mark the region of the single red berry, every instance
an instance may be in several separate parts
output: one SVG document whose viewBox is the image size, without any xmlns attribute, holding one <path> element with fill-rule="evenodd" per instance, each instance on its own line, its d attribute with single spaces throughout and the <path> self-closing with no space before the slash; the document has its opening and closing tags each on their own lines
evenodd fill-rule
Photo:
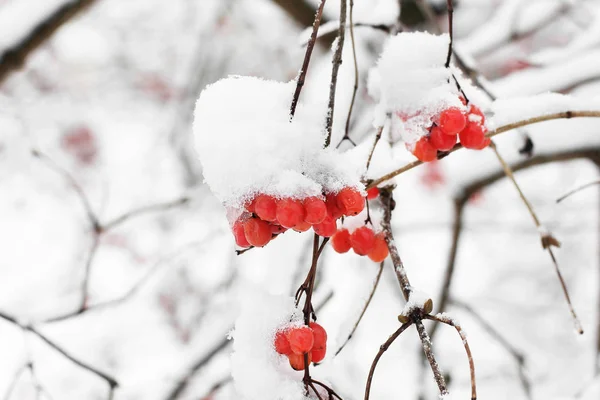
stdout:
<svg viewBox="0 0 600 400">
<path fill-rule="evenodd" d="M 435 126 L 431 129 L 430 136 L 430 142 L 432 146 L 438 150 L 443 151 L 448 151 L 453 148 L 457 141 L 457 135 L 448 135 L 442 132 L 441 128 Z"/>
<path fill-rule="evenodd" d="M 239 220 L 234 223 L 232 230 L 237 246 L 244 248 L 247 248 L 251 246 L 247 239 L 246 238 L 244 231 L 244 226 L 242 221 Z"/>
<path fill-rule="evenodd" d="M 275 335 L 274 344 L 275 349 L 277 353 L 285 355 L 288 355 L 292 353 L 291 347 L 289 342 L 286 336 L 284 331 L 277 331 Z"/>
<path fill-rule="evenodd" d="M 298 354 L 303 354 L 309 352 L 312 348 L 314 344 L 314 337 L 312 329 L 306 326 L 300 326 L 291 328 L 286 331 L 286 336 L 290 344 L 291 349 L 293 353 Z"/>
<path fill-rule="evenodd" d="M 339 253 L 345 253 L 349 251 L 351 247 L 350 238 L 350 232 L 346 229 L 341 229 L 334 234 L 331 239 L 331 243 L 334 250 Z"/>
<path fill-rule="evenodd" d="M 448 135 L 456 135 L 464 129 L 467 123 L 467 119 L 465 113 L 458 108 L 452 107 L 441 112 L 439 119 L 439 126 L 443 132 Z"/>
<path fill-rule="evenodd" d="M 479 149 L 484 144 L 485 138 L 485 127 L 476 123 L 469 122 L 463 131 L 460 132 L 459 136 L 460 142 L 465 148 L 472 149 Z"/>
<path fill-rule="evenodd" d="M 368 256 L 372 261 L 377 262 L 381 262 L 385 260 L 389 254 L 389 250 L 386 242 L 382 234 L 375 235 L 375 242 L 373 247 L 368 254 Z"/>
<path fill-rule="evenodd" d="M 476 105 L 471 104 L 469 110 L 468 121 L 477 123 L 483 125 L 485 122 L 485 116 L 479 107 L 475 106 Z"/>
<path fill-rule="evenodd" d="M 363 196 L 356 190 L 351 188 L 344 188 L 336 195 L 338 208 L 344 211 L 344 215 L 351 216 L 356 215 L 364 209 L 365 205 L 365 200 Z"/>
<path fill-rule="evenodd" d="M 252 245 L 256 247 L 262 247 L 269 243 L 272 236 L 270 224 L 268 222 L 261 220 L 257 218 L 249 218 L 243 223 L 245 236 L 248 242 Z"/>
<path fill-rule="evenodd" d="M 373 188 L 367 190 L 367 199 L 371 200 L 377 198 L 379 195 L 379 190 L 377 187 L 373 187 Z"/>
<path fill-rule="evenodd" d="M 288 355 L 288 357 L 289 361 L 292 368 L 297 371 L 300 371 L 305 369 L 305 358 L 304 354 L 296 354 L 292 353 Z M 310 351 L 309 353 L 307 353 L 308 361 L 309 365 L 312 361 L 312 355 Z"/>
<path fill-rule="evenodd" d="M 270 226 L 271 232 L 276 235 L 284 232 L 288 229 L 280 225 L 273 223 L 271 223 Z"/>
<path fill-rule="evenodd" d="M 304 221 L 312 225 L 320 223 L 324 220 L 327 215 L 327 208 L 325 202 L 321 199 L 317 197 L 309 197 L 304 199 L 303 203 L 306 213 Z"/>
<path fill-rule="evenodd" d="M 428 137 L 422 137 L 416 142 L 412 151 L 413 155 L 423 162 L 427 162 L 432 161 L 437 159 L 437 151 L 435 147 L 431 143 Z"/>
<path fill-rule="evenodd" d="M 307 222 L 303 221 L 296 225 L 293 229 L 294 230 L 298 232 L 303 232 L 307 231 L 311 228 L 311 224 Z"/>
<path fill-rule="evenodd" d="M 305 211 L 303 206 L 301 202 L 297 200 L 286 198 L 288 199 L 281 199 L 277 201 L 276 217 L 279 224 L 287 228 L 292 228 L 297 225 L 304 220 L 305 215 Z"/>
<path fill-rule="evenodd" d="M 342 209 L 340 209 L 337 203 L 337 198 L 335 194 L 331 193 L 326 195 L 326 205 L 327 211 L 329 216 L 335 220 L 339 218 L 344 214 Z"/>
<path fill-rule="evenodd" d="M 276 219 L 277 204 L 275 199 L 271 196 L 261 194 L 256 197 L 254 201 L 254 213 L 257 215 L 263 220 L 271 222 L 275 221 Z"/>
<path fill-rule="evenodd" d="M 313 332 L 314 339 L 313 350 L 317 349 L 321 349 L 326 347 L 327 338 L 327 334 L 324 328 L 319 324 L 315 322 L 311 322 L 309 325 Z"/>
<path fill-rule="evenodd" d="M 313 225 L 313 229 L 316 234 L 322 237 L 329 237 L 333 236 L 336 232 L 337 228 L 336 220 L 335 220 L 329 216 L 327 216 L 324 221 L 319 224 Z"/>
<path fill-rule="evenodd" d="M 355 253 L 362 256 L 366 255 L 373 249 L 375 242 L 375 235 L 372 229 L 365 226 L 362 226 L 354 231 L 350 236 L 350 241 L 353 249 Z"/>
<path fill-rule="evenodd" d="M 323 349 L 313 349 L 311 352 L 312 358 L 312 362 L 317 363 L 321 361 L 325 358 L 326 352 L 326 347 L 321 348 Z"/>
</svg>

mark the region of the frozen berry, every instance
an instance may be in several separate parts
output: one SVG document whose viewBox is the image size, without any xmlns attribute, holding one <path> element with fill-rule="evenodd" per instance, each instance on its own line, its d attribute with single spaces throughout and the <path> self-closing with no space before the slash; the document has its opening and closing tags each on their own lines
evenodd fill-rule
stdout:
<svg viewBox="0 0 600 400">
<path fill-rule="evenodd" d="M 465 148 L 472 149 L 477 149 L 482 148 L 485 140 L 485 127 L 476 123 L 469 122 L 464 130 L 460 132 L 459 136 L 460 142 Z"/>
<path fill-rule="evenodd" d="M 303 203 L 306 213 L 304 221 L 312 225 L 320 223 L 324 220 L 327 215 L 327 208 L 325 202 L 321 199 L 317 197 L 309 197 L 304 199 Z"/>
<path fill-rule="evenodd" d="M 312 226 L 315 233 L 322 237 L 329 237 L 333 236 L 336 232 L 337 228 L 336 220 L 328 216 L 320 223 Z"/>
<path fill-rule="evenodd" d="M 414 148 L 412 152 L 420 161 L 424 162 L 428 162 L 437 159 L 437 151 L 435 147 L 431 143 L 428 137 L 422 137 L 415 143 Z"/>
<path fill-rule="evenodd" d="M 294 226 L 293 230 L 297 231 L 298 232 L 303 232 L 307 231 L 311 228 L 311 224 L 307 222 L 303 221 L 304 222 L 301 222 L 295 226 Z"/>
<path fill-rule="evenodd" d="M 356 215 L 364 209 L 365 205 L 365 201 L 363 196 L 357 190 L 350 188 L 343 188 L 337 195 L 337 203 L 338 207 L 342 210 L 345 215 L 350 216 Z"/>
<path fill-rule="evenodd" d="M 368 254 L 368 256 L 372 261 L 377 262 L 381 262 L 385 260 L 389 253 L 389 250 L 386 242 L 382 234 L 377 234 L 375 238 L 374 246 Z"/>
<path fill-rule="evenodd" d="M 293 353 L 298 354 L 303 354 L 308 352 L 312 349 L 314 342 L 314 337 L 312 329 L 306 326 L 302 326 L 298 327 L 294 327 L 290 329 L 286 332 L 286 336 L 290 344 L 291 349 Z"/>
<path fill-rule="evenodd" d="M 343 214 L 343 211 L 338 207 L 336 195 L 332 193 L 326 195 L 326 206 L 328 214 L 331 218 L 336 219 L 340 218 Z"/>
<path fill-rule="evenodd" d="M 277 331 L 275 335 L 274 346 L 277 353 L 287 355 L 291 354 L 292 352 L 289 341 L 288 340 L 286 336 L 284 331 Z"/>
<path fill-rule="evenodd" d="M 304 370 L 306 364 L 305 363 L 305 355 L 303 354 L 295 354 L 293 353 L 288 355 L 288 360 L 289 358 L 290 365 L 294 370 L 299 371 Z M 307 355 L 309 365 L 312 361 L 312 355 L 310 352 Z"/>
<path fill-rule="evenodd" d="M 271 232 L 276 235 L 284 232 L 288 229 L 278 224 L 271 223 L 270 226 Z"/>
<path fill-rule="evenodd" d="M 277 206 L 276 200 L 271 196 L 265 195 L 260 195 L 255 198 L 254 203 L 254 213 L 260 217 L 263 220 L 271 222 L 276 220 L 276 216 Z"/>
<path fill-rule="evenodd" d="M 249 218 L 243 224 L 245 236 L 249 244 L 256 247 L 262 247 L 266 245 L 271 240 L 272 234 L 270 225 L 268 222 L 261 220 L 257 218 Z"/>
<path fill-rule="evenodd" d="M 282 199 L 277 202 L 276 217 L 279 224 L 287 228 L 292 228 L 301 222 L 304 221 L 305 213 L 304 207 L 300 201 L 292 199 Z"/>
<path fill-rule="evenodd" d="M 474 149 L 479 150 L 481 150 L 485 148 L 491 143 L 491 139 L 486 137 L 482 142 L 480 145 L 481 146 L 474 147 Z"/>
<path fill-rule="evenodd" d="M 313 349 L 311 352 L 312 358 L 312 362 L 318 363 L 324 359 L 326 354 L 326 347 L 321 348 L 323 349 Z"/>
<path fill-rule="evenodd" d="M 441 128 L 435 126 L 431 129 L 430 136 L 430 142 L 432 146 L 441 151 L 448 151 L 453 148 L 457 141 L 457 135 L 448 135 L 442 132 Z"/>
<path fill-rule="evenodd" d="M 467 123 L 467 119 L 465 113 L 459 109 L 454 107 L 442 111 L 439 117 L 439 126 L 443 132 L 448 135 L 456 135 L 465 128 Z"/>
<path fill-rule="evenodd" d="M 319 324 L 315 322 L 311 322 L 309 325 L 313 332 L 314 339 L 313 350 L 317 349 L 321 349 L 325 347 L 326 346 L 327 338 L 327 334 L 324 328 Z"/>
<path fill-rule="evenodd" d="M 364 256 L 368 254 L 372 250 L 375 243 L 375 235 L 373 231 L 369 227 L 363 226 L 354 231 L 350 236 L 350 241 L 353 249 L 356 254 Z"/>
<path fill-rule="evenodd" d="M 234 224 L 232 228 L 233 236 L 234 234 L 235 241 L 238 246 L 243 248 L 247 248 L 251 246 L 247 239 L 246 238 L 244 231 L 244 226 L 242 222 L 242 221 L 237 220 Z"/>
<path fill-rule="evenodd" d="M 349 251 L 351 247 L 350 238 L 350 232 L 346 229 L 341 229 L 332 236 L 331 243 L 334 250 L 339 253 L 345 253 Z"/>
<path fill-rule="evenodd" d="M 367 190 L 367 199 L 371 200 L 377 198 L 379 195 L 379 190 L 377 187 L 373 187 L 373 188 Z"/>
</svg>

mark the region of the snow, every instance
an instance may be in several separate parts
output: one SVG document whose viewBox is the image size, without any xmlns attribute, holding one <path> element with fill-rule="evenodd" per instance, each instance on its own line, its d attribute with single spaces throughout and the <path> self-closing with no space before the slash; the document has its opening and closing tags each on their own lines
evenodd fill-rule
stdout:
<svg viewBox="0 0 600 400">
<path fill-rule="evenodd" d="M 431 297 L 424 292 L 414 288 L 410 288 L 410 293 L 409 298 L 401 312 L 400 315 L 407 317 L 409 317 L 412 312 L 416 309 L 424 309 L 427 301 L 430 301 Z"/>
</svg>

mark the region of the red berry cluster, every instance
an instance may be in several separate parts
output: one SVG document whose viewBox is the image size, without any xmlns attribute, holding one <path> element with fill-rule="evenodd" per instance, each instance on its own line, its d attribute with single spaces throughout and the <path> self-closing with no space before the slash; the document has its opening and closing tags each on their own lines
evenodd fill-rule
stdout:
<svg viewBox="0 0 600 400">
<path fill-rule="evenodd" d="M 269 195 L 261 194 L 257 196 L 245 206 L 246 211 L 242 214 L 234 224 L 232 228 L 236 243 L 239 247 L 246 248 L 251 246 L 262 247 L 279 234 L 285 232 L 288 228 L 300 232 L 308 231 L 312 226 L 315 233 L 323 237 L 330 237 L 336 232 L 337 226 L 336 222 L 340 217 L 357 215 L 364 209 L 365 200 L 358 190 L 351 188 L 344 188 L 340 192 L 327 194 L 324 198 L 314 197 L 308 197 L 302 200 L 287 198 L 278 199 Z"/>
<path fill-rule="evenodd" d="M 432 161 L 437 159 L 437 151 L 448 151 L 452 149 L 459 138 L 461 144 L 466 148 L 480 150 L 488 146 L 491 140 L 485 137 L 487 130 L 485 123 L 485 117 L 481 110 L 476 106 L 472 104 L 468 108 L 468 113 L 456 107 L 449 108 L 441 112 L 437 118 L 435 123 L 429 128 L 429 134 L 420 138 L 415 144 L 411 151 L 419 160 L 425 162 Z M 460 99 L 465 103 L 464 99 Z"/>
<path fill-rule="evenodd" d="M 295 370 L 303 370 L 305 367 L 305 354 L 307 355 L 308 363 L 313 362 L 317 363 L 324 359 L 326 352 L 327 333 L 323 327 L 315 322 L 311 322 L 309 326 L 296 326 L 282 329 L 276 332 L 274 346 L 277 353 L 288 356 L 291 367 Z"/>
</svg>

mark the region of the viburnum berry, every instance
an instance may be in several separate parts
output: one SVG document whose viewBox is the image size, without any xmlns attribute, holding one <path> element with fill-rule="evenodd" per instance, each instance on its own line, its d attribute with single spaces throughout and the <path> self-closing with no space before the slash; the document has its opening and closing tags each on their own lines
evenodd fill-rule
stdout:
<svg viewBox="0 0 600 400">
<path fill-rule="evenodd" d="M 251 246 L 245 236 L 243 222 L 238 220 L 234 224 L 232 228 L 232 230 L 237 246 L 244 248 L 247 248 Z"/>
<path fill-rule="evenodd" d="M 275 335 L 274 344 L 275 349 L 277 353 L 285 355 L 288 355 L 292 353 L 291 347 L 289 342 L 284 331 L 277 331 Z"/>
<path fill-rule="evenodd" d="M 434 126 L 430 132 L 430 142 L 432 146 L 438 150 L 443 151 L 448 151 L 453 148 L 457 141 L 457 135 L 450 135 L 443 133 L 440 127 Z"/>
<path fill-rule="evenodd" d="M 312 362 L 318 363 L 324 359 L 326 354 L 326 347 L 321 348 L 323 349 L 313 349 L 310 354 L 312 355 Z"/>
<path fill-rule="evenodd" d="M 307 231 L 311 228 L 311 224 L 307 222 L 303 221 L 304 222 L 301 222 L 295 226 L 294 226 L 293 230 L 297 231 L 298 232 L 303 232 Z"/>
<path fill-rule="evenodd" d="M 379 188 L 375 187 L 372 188 L 367 190 L 367 199 L 371 200 L 377 198 L 379 195 Z"/>
<path fill-rule="evenodd" d="M 305 355 L 303 354 L 298 354 L 292 353 L 288 355 L 288 357 L 289 361 L 292 368 L 297 371 L 300 371 L 305 369 Z M 308 354 L 307 352 L 308 363 L 310 364 L 312 361 L 312 355 L 310 351 Z"/>
<path fill-rule="evenodd" d="M 356 215 L 364 209 L 365 205 L 365 200 L 363 196 L 356 190 L 351 188 L 344 188 L 336 196 L 337 200 L 337 204 L 339 208 L 343 211 L 344 215 L 351 216 Z"/>
<path fill-rule="evenodd" d="M 286 331 L 286 336 L 290 344 L 291 349 L 293 353 L 298 354 L 303 354 L 309 352 L 312 348 L 314 344 L 314 337 L 312 329 L 306 326 L 300 326 L 291 328 Z"/>
<path fill-rule="evenodd" d="M 341 229 L 334 234 L 331 239 L 331 243 L 334 250 L 339 253 L 344 253 L 348 252 L 351 248 L 350 235 L 349 231 L 346 229 Z"/>
<path fill-rule="evenodd" d="M 243 223 L 244 233 L 247 240 L 250 245 L 257 247 L 262 247 L 269 243 L 272 237 L 271 227 L 269 223 L 265 221 L 261 220 L 257 218 L 249 218 Z"/>
<path fill-rule="evenodd" d="M 283 233 L 288 229 L 280 225 L 273 223 L 271 223 L 270 226 L 271 232 L 276 235 L 279 234 Z"/>
<path fill-rule="evenodd" d="M 458 108 L 452 107 L 441 112 L 439 119 L 439 127 L 441 128 L 442 132 L 448 135 L 456 135 L 464 129 L 467 123 L 467 119 L 465 113 Z"/>
<path fill-rule="evenodd" d="M 305 213 L 304 207 L 300 201 L 287 198 L 289 199 L 281 199 L 277 201 L 276 216 L 279 224 L 287 228 L 292 228 L 297 225 L 301 222 L 304 221 Z"/>
<path fill-rule="evenodd" d="M 375 262 L 381 262 L 385 260 L 389 253 L 389 250 L 386 242 L 382 234 L 375 235 L 375 240 L 374 245 L 370 252 L 367 254 L 370 259 Z"/>
<path fill-rule="evenodd" d="M 332 193 L 326 195 L 326 202 L 325 200 L 328 215 L 335 220 L 339 218 L 343 215 L 343 211 L 338 207 L 336 195 Z"/>
<path fill-rule="evenodd" d="M 336 220 L 331 217 L 332 216 L 327 216 L 320 224 L 313 225 L 313 229 L 316 234 L 322 237 L 329 237 L 333 236 L 336 232 L 337 228 Z"/>
<path fill-rule="evenodd" d="M 325 202 L 321 199 L 317 197 L 309 197 L 303 200 L 303 204 L 306 212 L 304 221 L 312 225 L 320 223 L 326 218 L 327 214 L 327 208 Z"/>
<path fill-rule="evenodd" d="M 373 249 L 375 242 L 375 235 L 373 231 L 369 227 L 363 226 L 355 230 L 350 236 L 350 241 L 353 249 L 355 253 L 362 256 L 366 255 Z"/>
<path fill-rule="evenodd" d="M 476 105 L 471 104 L 469 110 L 468 121 L 477 123 L 483 125 L 485 122 L 485 116 L 479 107 L 475 106 Z"/>
<path fill-rule="evenodd" d="M 463 131 L 460 132 L 459 136 L 460 142 L 465 148 L 472 149 L 480 149 L 484 145 L 485 139 L 486 128 L 480 124 L 469 122 Z"/>
<path fill-rule="evenodd" d="M 472 148 L 476 150 L 481 150 L 485 148 L 491 143 L 491 139 L 486 137 L 481 143 L 479 146 Z"/>
<path fill-rule="evenodd" d="M 416 142 L 412 151 L 413 155 L 423 162 L 428 162 L 437 159 L 437 151 L 435 147 L 431 143 L 428 137 L 422 137 Z"/>
<path fill-rule="evenodd" d="M 271 196 L 261 194 L 257 196 L 254 200 L 254 213 L 260 217 L 263 220 L 271 222 L 275 221 L 276 219 L 277 204 L 275 199 Z"/>
<path fill-rule="evenodd" d="M 313 348 L 312 350 L 325 348 L 327 340 L 327 334 L 324 328 L 319 324 L 315 322 L 311 322 L 309 325 L 313 332 L 314 340 Z"/>
</svg>

